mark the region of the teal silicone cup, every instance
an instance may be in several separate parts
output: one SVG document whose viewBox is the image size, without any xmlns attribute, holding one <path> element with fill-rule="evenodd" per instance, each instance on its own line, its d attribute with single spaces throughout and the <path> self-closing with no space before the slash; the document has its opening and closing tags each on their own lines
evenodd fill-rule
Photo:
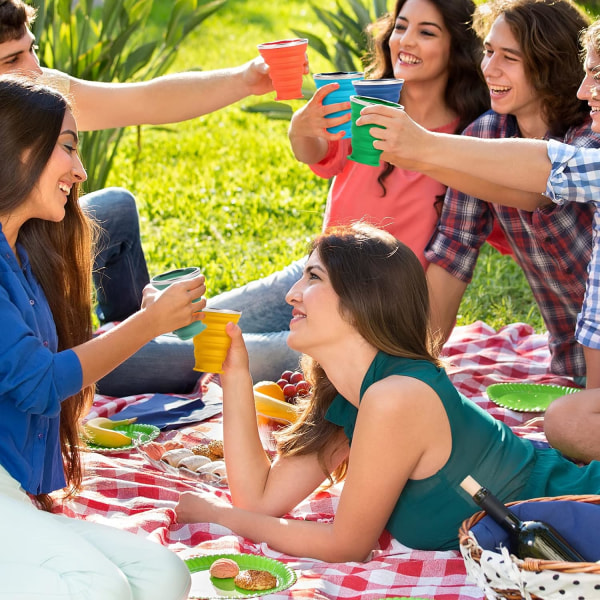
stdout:
<svg viewBox="0 0 600 600">
<path fill-rule="evenodd" d="M 344 102 L 349 102 L 350 96 L 355 94 L 353 85 L 353 81 L 359 80 L 363 79 L 364 74 L 361 72 L 328 72 L 324 73 L 318 73 L 313 76 L 317 89 L 327 84 L 335 82 L 339 84 L 339 89 L 329 93 L 323 100 L 323 104 L 327 105 Z M 349 122 L 333 127 L 327 128 L 328 132 L 334 134 L 344 130 L 344 138 L 351 137 L 351 122 Z M 327 118 L 331 118 L 340 117 L 350 112 L 350 109 L 343 111 L 337 111 L 328 115 Z"/>
<path fill-rule="evenodd" d="M 173 270 L 160 274 L 152 278 L 150 282 L 153 286 L 160 290 L 166 289 L 172 284 L 181 281 L 194 278 L 202 273 L 199 267 L 188 267 Z M 192 338 L 204 330 L 207 326 L 201 321 L 197 321 L 178 329 L 173 332 L 182 340 L 187 340 Z M 198 302 L 201 298 L 193 301 Z"/>
<path fill-rule="evenodd" d="M 404 83 L 404 79 L 385 78 L 387 79 L 364 79 L 352 82 L 353 87 L 356 95 L 377 98 L 395 103 L 399 102 L 400 94 Z"/>
<path fill-rule="evenodd" d="M 370 133 L 371 127 L 381 127 L 377 125 L 369 125 L 357 126 L 355 121 L 359 118 L 361 110 L 366 106 L 375 104 L 389 106 L 396 108 L 403 109 L 402 105 L 377 98 L 358 96 L 350 96 L 352 121 L 351 119 L 352 153 L 347 157 L 352 161 L 376 167 L 380 165 L 380 156 L 382 151 L 374 148 L 373 143 L 375 139 Z"/>
</svg>

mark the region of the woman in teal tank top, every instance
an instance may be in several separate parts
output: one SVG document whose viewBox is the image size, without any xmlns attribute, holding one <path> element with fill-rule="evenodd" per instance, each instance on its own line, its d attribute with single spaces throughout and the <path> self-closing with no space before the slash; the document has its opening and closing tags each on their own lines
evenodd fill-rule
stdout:
<svg viewBox="0 0 600 600">
<path fill-rule="evenodd" d="M 405 545 L 421 549 L 457 549 L 460 522 L 479 509 L 459 484 L 469 474 L 504 501 L 574 493 L 600 492 L 600 463 L 579 467 L 553 450 L 538 450 L 456 391 L 440 363 L 428 327 L 428 292 L 424 272 L 414 253 L 388 233 L 360 223 L 350 227 L 330 229 L 314 241 L 302 278 L 288 292 L 287 300 L 293 307 L 288 345 L 304 354 L 303 369 L 313 391 L 299 407 L 298 421 L 279 433 L 277 457 L 271 462 L 262 447 L 258 433 L 248 359 L 239 327 L 228 324 L 232 345 L 222 374 L 224 442 L 232 504 L 186 491 L 176 507 L 179 522 L 213 521 L 257 542 L 265 542 L 280 552 L 335 562 L 366 560 L 384 529 Z M 310 522 L 282 518 L 325 481 L 345 480 L 333 523 Z"/>
</svg>

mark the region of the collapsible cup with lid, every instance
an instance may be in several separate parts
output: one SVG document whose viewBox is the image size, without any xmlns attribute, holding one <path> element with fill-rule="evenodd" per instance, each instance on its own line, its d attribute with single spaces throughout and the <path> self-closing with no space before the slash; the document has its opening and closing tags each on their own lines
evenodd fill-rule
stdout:
<svg viewBox="0 0 600 600">
<path fill-rule="evenodd" d="M 364 74 L 361 72 L 326 72 L 314 74 L 313 76 L 317 89 L 327 84 L 335 82 L 339 84 L 339 88 L 329 93 L 323 100 L 323 104 L 327 105 L 345 102 L 349 102 L 351 95 L 355 94 L 353 85 L 353 81 L 359 80 L 363 79 Z M 327 131 L 334 134 L 344 130 L 344 137 L 347 138 L 351 136 L 351 121 L 333 127 L 327 128 Z M 335 118 L 350 113 L 350 109 L 342 111 L 337 111 L 327 115 L 327 118 Z"/>
<path fill-rule="evenodd" d="M 213 308 L 205 308 L 203 312 L 205 316 L 203 321 L 206 327 L 202 332 L 193 338 L 195 363 L 194 370 L 211 373 L 223 373 L 223 365 L 231 344 L 231 339 L 226 332 L 226 325 L 230 322 L 237 323 L 241 315 L 241 311 Z"/>
<path fill-rule="evenodd" d="M 352 83 L 356 95 L 377 98 L 395 103 L 399 102 L 400 94 L 404 83 L 403 79 L 386 78 L 384 79 L 365 79 L 354 81 Z"/>
<path fill-rule="evenodd" d="M 360 116 L 361 110 L 366 106 L 374 104 L 388 106 L 399 109 L 403 109 L 402 105 L 377 98 L 358 96 L 350 96 L 352 118 L 351 123 L 352 147 L 352 153 L 347 157 L 355 162 L 373 166 L 379 166 L 382 151 L 374 148 L 372 143 L 376 140 L 370 133 L 371 127 L 382 127 L 378 125 L 369 125 L 357 126 L 356 121 Z"/>
<path fill-rule="evenodd" d="M 263 43 L 258 45 L 259 52 L 269 67 L 269 74 L 276 92 L 276 100 L 303 99 L 302 86 L 306 51 L 309 40 L 302 38 L 294 38 L 296 39 L 281 40 Z"/>
<path fill-rule="evenodd" d="M 160 290 L 166 289 L 174 283 L 194 278 L 200 275 L 201 271 L 199 267 L 189 267 L 171 270 L 158 275 L 152 278 L 150 282 L 153 286 Z M 182 340 L 186 340 L 190 339 L 205 329 L 205 324 L 201 321 L 196 321 L 186 326 L 178 329 L 173 332 Z M 200 297 L 193 302 L 201 301 Z"/>
</svg>

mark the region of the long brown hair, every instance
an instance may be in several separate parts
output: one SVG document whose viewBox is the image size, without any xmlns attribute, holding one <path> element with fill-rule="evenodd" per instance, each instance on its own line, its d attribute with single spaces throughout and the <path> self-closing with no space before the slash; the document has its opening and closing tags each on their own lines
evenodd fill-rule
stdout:
<svg viewBox="0 0 600 600">
<path fill-rule="evenodd" d="M 489 92 L 481 71 L 480 65 L 482 56 L 481 41 L 472 27 L 475 4 L 470 0 L 428 0 L 440 13 L 451 38 L 448 68 L 448 79 L 444 96 L 444 103 L 458 115 L 458 124 L 454 133 L 460 132 L 490 107 Z M 368 78 L 394 78 L 389 41 L 394 30 L 397 17 L 407 0 L 397 0 L 394 11 L 382 17 L 368 27 L 367 31 L 370 35 L 370 49 L 365 70 Z M 384 182 L 395 167 L 388 163 L 378 179 L 385 195 Z"/>
<path fill-rule="evenodd" d="M 30 219 L 19 229 L 18 240 L 27 251 L 33 272 L 44 292 L 50 307 L 57 330 L 59 351 L 74 347 L 90 339 L 92 334 L 92 287 L 91 283 L 92 251 L 95 229 L 92 223 L 84 214 L 78 201 L 78 186 L 74 184 L 67 200 L 64 219 L 59 223 L 38 219 Z M 14 77 L 2 77 L 0 81 L 0 176 L 0 214 L 7 215 L 25 201 L 36 185 L 55 147 L 68 106 L 66 99 L 53 89 Z M 79 452 L 78 424 L 83 412 L 89 408 L 93 399 L 93 387 L 89 386 L 61 403 L 60 424 L 60 440 L 67 484 L 73 493 L 80 485 L 82 476 Z M 39 495 L 38 500 L 47 509 L 52 504 L 48 495 Z"/>
<path fill-rule="evenodd" d="M 586 102 L 578 99 L 576 95 L 582 78 L 580 36 L 590 23 L 587 14 L 570 0 L 494 0 L 478 7 L 473 24 L 482 39 L 488 34 L 496 18 L 503 17 L 521 48 L 524 71 L 540 99 L 544 118 L 549 127 L 549 134 L 562 138 L 570 127 L 581 125 L 589 115 L 589 108 Z"/>
<path fill-rule="evenodd" d="M 309 255 L 316 251 L 326 270 L 332 286 L 339 299 L 341 313 L 367 342 L 379 350 L 391 355 L 441 364 L 437 356 L 439 345 L 432 337 L 429 326 L 429 296 L 424 270 L 412 250 L 385 231 L 364 223 L 356 223 L 349 226 L 330 228 L 312 242 L 309 248 Z M 290 455 L 316 453 L 326 474 L 324 454 L 331 440 L 339 431 L 339 427 L 325 420 L 325 415 L 337 393 L 320 364 L 310 357 L 304 355 L 302 363 L 305 378 L 312 386 L 311 395 L 302 399 L 298 409 L 302 412 L 297 422 L 277 435 L 278 451 L 281 455 Z M 345 463 L 333 476 L 339 479 L 345 472 Z"/>
</svg>

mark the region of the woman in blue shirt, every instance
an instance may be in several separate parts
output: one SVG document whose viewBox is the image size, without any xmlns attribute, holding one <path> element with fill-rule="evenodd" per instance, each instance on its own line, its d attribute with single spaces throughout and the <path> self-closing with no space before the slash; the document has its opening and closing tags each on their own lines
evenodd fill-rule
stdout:
<svg viewBox="0 0 600 600">
<path fill-rule="evenodd" d="M 87 178 L 77 152 L 78 137 L 75 120 L 64 97 L 54 90 L 15 78 L 0 78 L 0 305 L 0 533 L 0 598 L 23 598 L 178 600 L 186 598 L 191 579 L 183 562 L 166 548 L 117 529 L 51 514 L 51 492 L 65 487 L 75 493 L 82 479 L 78 442 L 78 423 L 93 401 L 93 384 L 153 337 L 196 321 L 205 302 L 191 303 L 205 292 L 203 276 L 161 292 L 148 286 L 141 310 L 106 334 L 91 339 L 91 268 L 94 228 L 79 206 L 78 187 Z"/>
</svg>

